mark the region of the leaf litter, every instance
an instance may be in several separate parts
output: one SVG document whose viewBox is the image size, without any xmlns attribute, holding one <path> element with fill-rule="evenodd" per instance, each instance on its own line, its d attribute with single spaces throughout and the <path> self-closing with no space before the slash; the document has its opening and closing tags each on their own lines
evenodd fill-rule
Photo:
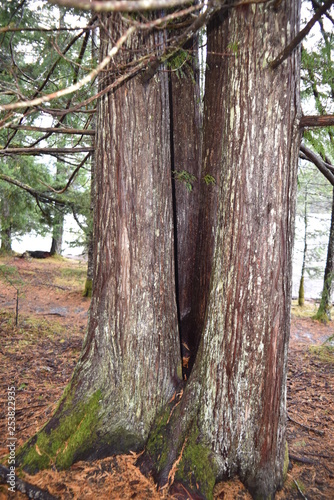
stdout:
<svg viewBox="0 0 334 500">
<path fill-rule="evenodd" d="M 0 298 L 0 382 L 1 386 L 0 399 L 0 434 L 5 437 L 7 433 L 7 386 L 15 385 L 16 390 L 16 435 L 18 447 L 37 432 L 50 418 L 78 360 L 87 323 L 88 300 L 82 296 L 85 276 L 85 263 L 66 259 L 50 259 L 40 261 L 1 257 L 0 261 L 2 272 L 0 276 L 1 285 Z M 310 499 L 334 499 L 334 344 L 323 344 L 334 332 L 333 324 L 322 325 L 307 317 L 292 316 L 287 397 L 288 407 L 287 434 L 290 458 L 288 476 L 283 489 L 275 495 L 277 500 Z M 173 499 L 196 499 L 198 495 L 192 495 L 181 485 L 174 485 L 173 491 L 158 491 L 152 478 L 145 478 L 135 465 L 137 454 L 114 456 L 92 462 L 77 462 L 68 471 L 44 470 L 33 476 L 21 472 L 22 479 L 50 493 L 61 500 L 80 499 Z M 240 481 L 235 478 L 215 485 L 214 498 L 228 500 L 242 499 L 247 500 L 252 499 Z M 16 292 L 3 275 L 7 267 L 12 276 L 16 274 L 15 286 L 19 289 L 19 323 L 15 327 Z M 0 485 L 0 500 L 28 498 L 20 492 L 9 493 L 6 485 Z M 0 462 L 7 466 L 5 455 L 8 451 L 5 438 L 0 441 Z"/>
</svg>

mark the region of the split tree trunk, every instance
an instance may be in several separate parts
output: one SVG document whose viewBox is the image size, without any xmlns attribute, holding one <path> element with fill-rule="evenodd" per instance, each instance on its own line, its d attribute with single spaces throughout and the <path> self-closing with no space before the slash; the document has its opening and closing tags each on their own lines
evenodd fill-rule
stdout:
<svg viewBox="0 0 334 500">
<path fill-rule="evenodd" d="M 59 467 L 66 467 L 80 458 L 94 458 L 141 448 L 147 438 L 150 427 L 156 415 L 172 396 L 182 376 L 176 309 L 170 145 L 170 127 L 168 73 L 161 70 L 148 82 L 144 83 L 140 76 L 129 81 L 114 92 L 104 95 L 99 101 L 97 123 L 96 167 L 94 227 L 94 269 L 93 290 L 88 331 L 82 354 L 70 384 L 55 414 L 45 427 L 21 452 L 19 459 L 28 470 L 35 470 L 55 464 Z M 132 51 L 149 50 L 157 44 L 163 48 L 165 32 L 134 35 L 129 41 L 118 62 L 125 63 L 133 59 Z M 105 57 L 111 46 L 126 29 L 119 15 L 102 15 L 101 60 Z M 103 74 L 101 87 L 109 84 L 112 76 Z"/>
<path fill-rule="evenodd" d="M 169 482 L 177 469 L 176 478 L 208 498 L 212 498 L 212 489 L 217 480 L 238 474 L 255 498 L 273 498 L 275 491 L 282 485 L 286 446 L 285 432 L 286 414 L 286 372 L 290 317 L 292 243 L 299 136 L 298 130 L 299 114 L 299 55 L 296 51 L 274 71 L 267 65 L 298 32 L 300 3 L 293 0 L 283 0 L 276 11 L 266 5 L 253 5 L 232 9 L 215 27 L 217 40 L 222 39 L 218 49 L 225 54 L 232 45 L 237 49 L 235 58 L 226 57 L 220 61 L 223 93 L 220 111 L 225 117 L 219 150 L 220 155 L 219 207 L 210 286 L 203 333 L 194 368 L 181 400 L 171 409 L 167 409 L 151 434 L 142 462 L 153 461 L 156 477 L 161 485 Z M 217 147 L 216 137 L 206 138 L 203 152 Z"/>
</svg>

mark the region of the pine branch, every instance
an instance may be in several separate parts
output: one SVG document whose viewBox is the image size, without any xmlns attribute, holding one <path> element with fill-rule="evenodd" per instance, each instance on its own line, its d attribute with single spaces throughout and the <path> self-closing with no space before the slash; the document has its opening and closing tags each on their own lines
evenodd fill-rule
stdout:
<svg viewBox="0 0 334 500">
<path fill-rule="evenodd" d="M 23 183 L 22 182 L 15 179 L 4 174 L 0 174 L 0 180 L 7 182 L 20 188 L 27 192 L 31 195 L 38 201 L 56 203 L 62 203 L 64 206 L 66 203 L 48 195 L 42 192 L 40 192 Z"/>
<path fill-rule="evenodd" d="M 98 66 L 82 79 L 76 83 L 66 88 L 50 94 L 30 100 L 13 103 L 6 105 L 0 105 L 0 111 L 18 109 L 23 107 L 34 106 L 45 102 L 49 102 L 52 100 L 72 93 L 79 89 L 86 84 L 90 82 L 109 64 L 111 60 L 118 52 L 122 46 L 136 30 L 136 26 L 131 26 L 119 39 L 109 52 L 108 54 Z"/>
<path fill-rule="evenodd" d="M 327 0 L 316 12 L 312 18 L 290 43 L 279 55 L 276 59 L 275 59 L 269 64 L 272 69 L 276 69 L 282 62 L 288 58 L 310 31 L 314 25 L 327 10 L 334 4 L 334 0 Z"/>
</svg>

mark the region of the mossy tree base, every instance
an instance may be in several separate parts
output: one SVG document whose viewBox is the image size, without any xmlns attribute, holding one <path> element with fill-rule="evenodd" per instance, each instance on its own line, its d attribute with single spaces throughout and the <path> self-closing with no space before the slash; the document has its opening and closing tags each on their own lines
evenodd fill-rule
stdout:
<svg viewBox="0 0 334 500">
<path fill-rule="evenodd" d="M 145 475 L 151 474 L 160 488 L 168 487 L 171 493 L 175 484 L 178 492 L 180 484 L 196 498 L 213 499 L 214 486 L 219 482 L 238 476 L 255 499 L 264 500 L 274 499 L 276 491 L 282 487 L 286 477 L 289 461 L 287 444 L 285 448 L 284 460 L 281 465 L 281 474 L 272 474 L 274 466 L 272 463 L 262 463 L 252 464 L 247 471 L 244 464 L 236 463 L 234 470 L 229 470 L 226 466 L 226 457 L 216 451 L 213 451 L 201 421 L 201 409 L 198 403 L 193 405 L 193 401 L 200 401 L 201 397 L 194 388 L 194 383 L 192 390 L 189 385 L 185 390 L 185 394 L 181 391 L 181 397 L 176 399 L 160 414 L 151 430 L 144 453 L 139 457 L 137 464 Z M 237 455 L 236 450 L 226 450 L 226 454 Z"/>
<path fill-rule="evenodd" d="M 319 308 L 317 312 L 312 318 L 313 319 L 326 324 L 330 321 L 331 321 L 331 318 L 330 309 L 324 309 L 320 307 Z"/>
<path fill-rule="evenodd" d="M 43 469 L 54 468 L 61 470 L 69 468 L 75 462 L 81 460 L 95 460 L 114 454 L 128 452 L 130 449 L 136 451 L 143 447 L 144 438 L 139 433 L 131 432 L 120 425 L 118 427 L 106 428 L 104 418 L 106 410 L 103 404 L 103 397 L 101 391 L 96 391 L 84 403 L 75 403 L 70 385 L 65 392 L 53 417 L 41 430 L 19 449 L 17 456 L 17 462 L 26 472 L 33 474 Z"/>
</svg>

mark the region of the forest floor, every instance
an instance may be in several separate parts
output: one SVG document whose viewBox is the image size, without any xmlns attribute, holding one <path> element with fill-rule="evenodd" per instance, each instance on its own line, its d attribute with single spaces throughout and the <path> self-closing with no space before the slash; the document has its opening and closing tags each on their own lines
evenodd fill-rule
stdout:
<svg viewBox="0 0 334 500">
<path fill-rule="evenodd" d="M 15 257 L 1 257 L 0 262 L 0 404 L 0 462 L 7 467 L 8 439 L 7 414 L 8 407 L 7 386 L 16 386 L 16 449 L 34 434 L 50 417 L 78 359 L 87 323 L 89 299 L 82 297 L 85 279 L 86 262 L 64 259 L 28 260 Z M 333 322 L 326 325 L 313 321 L 310 317 L 315 309 L 315 303 L 309 303 L 302 309 L 293 305 L 291 335 L 289 351 L 288 400 L 288 440 L 290 459 L 288 477 L 284 487 L 276 496 L 276 500 L 309 499 L 334 499 L 334 343 L 325 342 L 334 332 Z M 182 490 L 172 493 L 157 491 L 152 480 L 145 478 L 135 466 L 136 454 L 110 457 L 96 462 L 78 462 L 67 471 L 48 470 L 31 477 L 22 473 L 23 479 L 48 491 L 56 498 L 64 500 L 71 499 L 166 499 L 197 498 Z M 252 499 L 240 482 L 236 479 L 215 486 L 215 500 Z M 21 493 L 9 493 L 7 485 L 0 485 L 0 500 L 8 498 L 23 499 L 27 497 Z M 18 293 L 18 316 L 16 325 L 17 289 Z"/>
</svg>

